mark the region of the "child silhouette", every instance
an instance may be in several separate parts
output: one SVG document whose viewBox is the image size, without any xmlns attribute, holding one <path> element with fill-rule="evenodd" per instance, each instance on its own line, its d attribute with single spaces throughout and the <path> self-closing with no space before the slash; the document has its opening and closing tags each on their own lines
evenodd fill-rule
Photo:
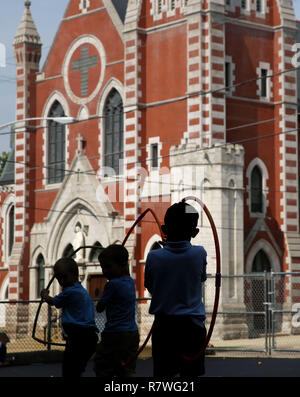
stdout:
<svg viewBox="0 0 300 397">
<path fill-rule="evenodd" d="M 204 354 L 194 361 L 186 360 L 181 356 L 195 356 L 201 349 L 206 339 L 206 329 L 204 324 L 205 316 L 205 309 L 202 300 L 202 284 L 206 279 L 206 250 L 201 246 L 193 246 L 189 241 L 199 233 L 197 226 L 199 215 L 195 208 L 183 201 L 170 206 L 166 212 L 162 228 L 167 240 L 163 248 L 148 252 L 145 269 L 145 280 L 144 284 L 152 296 L 149 312 L 155 315 L 152 334 L 153 376 L 161 376 L 199 376 L 205 374 Z"/>
</svg>

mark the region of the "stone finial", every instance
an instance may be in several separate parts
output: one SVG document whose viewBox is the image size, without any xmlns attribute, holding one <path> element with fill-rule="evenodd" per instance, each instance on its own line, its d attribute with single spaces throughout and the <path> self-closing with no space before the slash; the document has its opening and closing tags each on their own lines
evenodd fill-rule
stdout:
<svg viewBox="0 0 300 397">
<path fill-rule="evenodd" d="M 14 45 L 22 43 L 32 43 L 40 45 L 42 44 L 36 27 L 34 22 L 30 11 L 31 1 L 27 0 L 24 2 L 25 8 L 24 13 L 16 34 L 14 42 Z"/>
</svg>

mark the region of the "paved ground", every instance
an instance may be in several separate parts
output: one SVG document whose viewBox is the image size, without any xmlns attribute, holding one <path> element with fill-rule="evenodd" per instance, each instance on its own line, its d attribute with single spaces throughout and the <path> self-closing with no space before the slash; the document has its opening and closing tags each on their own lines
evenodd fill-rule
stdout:
<svg viewBox="0 0 300 397">
<path fill-rule="evenodd" d="M 206 378 L 213 377 L 225 378 L 232 377 L 238 378 L 245 377 L 256 377 L 263 378 L 268 377 L 277 378 L 281 378 L 285 377 L 292 378 L 300 377 L 300 359 L 261 358 L 236 358 L 206 357 Z M 56 378 L 61 376 L 61 363 L 48 363 L 50 364 L 39 363 L 26 365 L 15 365 L 8 367 L 4 367 L 0 368 L 0 378 L 16 378 L 45 377 L 47 378 L 52 377 Z M 152 377 L 152 359 L 138 360 L 137 367 L 137 377 Z M 93 363 L 89 361 L 84 377 L 94 377 L 93 367 Z"/>
</svg>

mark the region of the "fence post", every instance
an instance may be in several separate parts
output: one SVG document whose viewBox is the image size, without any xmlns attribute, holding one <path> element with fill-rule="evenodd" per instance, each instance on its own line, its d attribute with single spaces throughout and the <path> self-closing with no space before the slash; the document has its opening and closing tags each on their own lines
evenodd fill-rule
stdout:
<svg viewBox="0 0 300 397">
<path fill-rule="evenodd" d="M 47 330 L 47 342 L 48 340 L 47 349 L 49 352 L 51 349 L 51 323 L 52 313 L 52 309 L 50 305 L 46 305 L 48 306 L 48 313 Z"/>
<path fill-rule="evenodd" d="M 263 294 L 264 292 L 264 298 L 265 316 L 264 321 L 265 345 L 265 349 L 266 353 L 269 353 L 268 328 L 268 317 L 269 303 L 267 299 L 267 273 L 265 270 L 263 273 L 264 289 Z"/>
<path fill-rule="evenodd" d="M 275 348 L 275 320 L 274 311 L 273 311 L 275 308 L 275 276 L 273 272 L 271 272 L 271 292 L 270 290 L 271 300 L 272 304 L 270 308 L 270 315 L 271 327 L 270 346 L 270 355 L 272 349 Z"/>
</svg>

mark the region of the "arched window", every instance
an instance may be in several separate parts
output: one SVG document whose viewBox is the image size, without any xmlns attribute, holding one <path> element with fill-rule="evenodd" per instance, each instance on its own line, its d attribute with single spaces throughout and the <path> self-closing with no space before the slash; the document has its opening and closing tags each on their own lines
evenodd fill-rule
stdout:
<svg viewBox="0 0 300 397">
<path fill-rule="evenodd" d="M 260 277 L 251 279 L 251 292 L 252 310 L 256 312 L 264 312 L 266 302 L 270 302 L 270 287 L 271 287 L 269 278 L 264 279 L 264 277 Z M 267 255 L 263 249 L 260 249 L 257 253 L 253 261 L 252 266 L 252 272 L 257 273 L 270 272 L 272 268 L 270 261 Z M 265 325 L 271 324 L 268 310 L 267 319 L 267 323 L 266 320 L 265 315 L 254 315 L 253 320 L 254 336 L 257 337 L 259 333 L 264 332 L 265 330 Z"/>
<path fill-rule="evenodd" d="M 259 250 L 254 259 L 252 267 L 252 272 L 263 272 L 265 271 L 270 272 L 271 270 L 271 264 L 269 259 L 263 249 Z"/>
<path fill-rule="evenodd" d="M 65 257 L 70 257 L 71 253 L 75 250 L 74 249 L 72 244 L 68 244 L 65 249 L 62 256 Z M 74 258 L 76 254 L 71 257 Z"/>
<path fill-rule="evenodd" d="M 263 204 L 262 175 L 260 168 L 257 166 L 255 166 L 252 171 L 251 176 L 251 212 L 263 212 Z"/>
<path fill-rule="evenodd" d="M 119 93 L 113 88 L 107 99 L 105 104 L 104 111 L 105 121 L 104 119 L 105 136 L 104 151 L 105 149 L 104 158 L 104 165 L 111 168 L 115 171 L 118 176 L 122 171 L 122 167 L 120 167 L 120 162 L 123 158 L 123 135 L 124 137 L 123 128 L 123 104 L 122 99 Z"/>
<path fill-rule="evenodd" d="M 156 242 L 151 246 L 150 251 L 155 250 L 162 248 L 161 245 L 157 242 Z"/>
<path fill-rule="evenodd" d="M 8 300 L 9 294 L 9 290 L 8 285 L 5 290 L 4 299 L 4 300 Z"/>
<path fill-rule="evenodd" d="M 45 269 L 44 267 L 45 263 L 44 258 L 42 254 L 39 254 L 36 261 L 37 269 L 37 296 L 40 296 L 41 291 L 45 288 Z"/>
<path fill-rule="evenodd" d="M 104 249 L 104 247 L 102 247 L 101 243 L 97 241 L 93 246 L 93 247 L 90 252 L 89 259 L 90 262 L 98 262 L 98 257 L 101 251 L 101 249 Z"/>
<path fill-rule="evenodd" d="M 54 121 L 48 121 L 48 184 L 58 183 L 62 181 L 64 177 L 65 173 L 64 171 L 65 167 L 65 126 L 61 124 Z M 64 110 L 59 102 L 55 101 L 50 110 L 48 117 L 61 117 L 65 116 Z"/>
<path fill-rule="evenodd" d="M 15 215 L 15 210 L 13 205 L 9 211 L 8 222 L 8 256 L 11 256 L 12 251 L 14 242 L 14 229 L 15 221 L 14 223 Z"/>
</svg>

